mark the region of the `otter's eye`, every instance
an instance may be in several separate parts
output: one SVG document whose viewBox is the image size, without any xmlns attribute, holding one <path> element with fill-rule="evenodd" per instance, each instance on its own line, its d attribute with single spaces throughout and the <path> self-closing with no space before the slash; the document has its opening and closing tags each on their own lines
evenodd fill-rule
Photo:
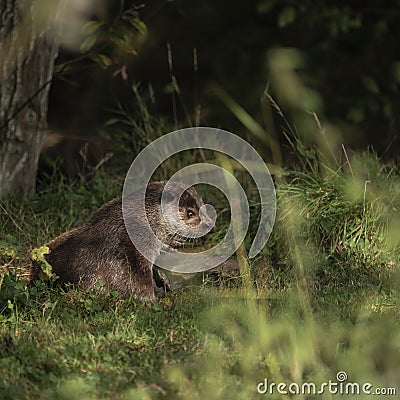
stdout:
<svg viewBox="0 0 400 400">
<path fill-rule="evenodd" d="M 195 216 L 195 212 L 192 210 L 187 210 L 187 217 L 189 218 L 193 218 Z"/>
</svg>

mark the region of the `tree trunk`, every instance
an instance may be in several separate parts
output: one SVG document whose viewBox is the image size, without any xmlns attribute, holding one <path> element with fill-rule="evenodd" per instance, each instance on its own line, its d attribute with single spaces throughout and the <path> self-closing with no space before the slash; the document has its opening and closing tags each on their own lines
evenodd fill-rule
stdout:
<svg viewBox="0 0 400 400">
<path fill-rule="evenodd" d="M 47 125 L 47 118 L 48 96 L 54 65 L 54 61 L 58 53 L 58 44 L 53 31 L 51 22 L 55 15 L 59 2 L 55 0 L 50 9 L 42 9 L 52 2 L 37 0 L 0 0 L 0 198 L 9 193 L 31 196 L 35 190 L 35 181 L 39 156 L 43 138 Z"/>
</svg>

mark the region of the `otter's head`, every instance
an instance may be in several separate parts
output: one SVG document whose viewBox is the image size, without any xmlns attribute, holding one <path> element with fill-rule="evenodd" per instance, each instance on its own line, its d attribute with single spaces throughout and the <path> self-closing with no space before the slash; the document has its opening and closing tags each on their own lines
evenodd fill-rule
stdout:
<svg viewBox="0 0 400 400">
<path fill-rule="evenodd" d="M 160 218 L 158 222 L 149 220 L 153 230 L 162 242 L 172 247 L 178 247 L 183 245 L 186 240 L 200 237 L 214 230 L 215 222 L 211 215 L 207 212 L 207 208 L 202 199 L 193 186 L 188 188 L 184 184 L 177 182 L 156 182 L 148 185 L 146 195 L 146 206 L 150 196 L 154 205 L 156 201 Z M 163 235 L 158 234 L 161 226 L 163 229 Z"/>
</svg>

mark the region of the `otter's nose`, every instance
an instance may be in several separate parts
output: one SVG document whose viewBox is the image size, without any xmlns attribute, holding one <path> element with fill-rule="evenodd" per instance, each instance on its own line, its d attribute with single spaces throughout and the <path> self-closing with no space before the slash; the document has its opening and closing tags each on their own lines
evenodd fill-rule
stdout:
<svg viewBox="0 0 400 400">
<path fill-rule="evenodd" d="M 205 226 L 208 232 L 209 230 L 210 234 L 211 232 L 215 232 L 215 226 L 214 222 L 209 222 L 205 223 Z"/>
<path fill-rule="evenodd" d="M 200 217 L 203 225 L 207 230 L 207 233 L 214 232 L 216 223 L 215 223 L 217 218 L 217 214 L 213 206 L 209 204 L 205 204 L 200 207 L 199 212 Z"/>
</svg>

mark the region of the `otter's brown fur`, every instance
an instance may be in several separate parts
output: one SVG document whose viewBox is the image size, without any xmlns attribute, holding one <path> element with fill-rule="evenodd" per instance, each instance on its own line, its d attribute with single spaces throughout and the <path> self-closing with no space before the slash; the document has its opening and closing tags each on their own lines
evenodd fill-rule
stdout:
<svg viewBox="0 0 400 400">
<path fill-rule="evenodd" d="M 122 211 L 122 198 L 116 198 L 99 209 L 86 224 L 63 234 L 48 243 L 50 252 L 45 259 L 51 264 L 54 273 L 60 277 L 61 282 L 69 282 L 79 284 L 84 288 L 90 289 L 95 288 L 98 282 L 102 281 L 106 287 L 114 289 L 124 295 L 131 295 L 136 298 L 147 301 L 155 299 L 153 280 L 152 262 L 141 255 L 131 242 L 125 226 Z M 182 245 L 182 238 L 177 238 L 166 223 L 161 212 L 161 198 L 166 182 L 155 182 L 148 185 L 145 200 L 145 213 L 136 206 L 135 194 L 130 195 L 128 213 L 134 228 L 134 234 L 145 238 L 152 251 L 153 260 L 159 255 L 162 249 L 156 242 L 151 240 L 145 224 L 146 216 L 154 233 L 167 248 L 174 248 Z M 185 190 L 179 200 L 179 212 L 188 229 L 195 232 L 209 228 L 210 220 L 204 221 L 200 218 L 199 209 L 204 203 L 195 189 L 192 187 Z M 184 186 L 176 182 L 173 189 L 169 188 L 173 198 Z"/>
</svg>

